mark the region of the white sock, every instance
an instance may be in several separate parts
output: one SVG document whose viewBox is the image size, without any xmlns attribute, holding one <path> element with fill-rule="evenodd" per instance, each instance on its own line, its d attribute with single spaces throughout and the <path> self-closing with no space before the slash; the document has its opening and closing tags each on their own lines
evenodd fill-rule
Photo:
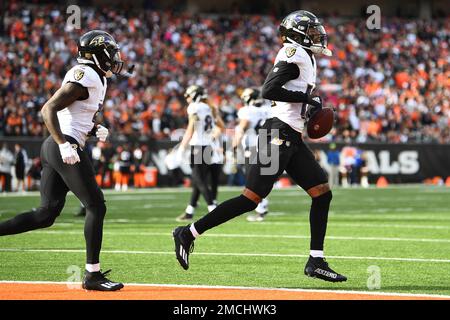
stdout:
<svg viewBox="0 0 450 320">
<path fill-rule="evenodd" d="M 193 205 L 188 205 L 186 208 L 185 213 L 188 214 L 193 215 L 195 212 L 195 207 L 191 206 Z"/>
<path fill-rule="evenodd" d="M 208 205 L 208 212 L 210 212 L 214 210 L 217 206 L 218 205 L 213 204 L 212 205 Z"/>
<path fill-rule="evenodd" d="M 91 272 L 99 272 L 100 270 L 100 263 L 96 263 L 98 264 L 86 264 L 86 271 Z"/>
<path fill-rule="evenodd" d="M 310 256 L 314 257 L 315 258 L 317 257 L 324 258 L 324 255 L 323 250 L 310 250 Z"/>
<path fill-rule="evenodd" d="M 268 200 L 264 198 L 258 205 L 255 211 L 260 214 L 266 213 L 268 210 Z"/>
<path fill-rule="evenodd" d="M 361 176 L 361 185 L 365 188 L 369 187 L 368 178 L 367 176 L 363 176 L 362 178 Z"/>
<path fill-rule="evenodd" d="M 197 231 L 194 225 L 194 224 L 193 222 L 190 226 L 190 230 L 194 238 L 197 238 L 199 236 L 201 235 L 197 232 Z"/>
</svg>

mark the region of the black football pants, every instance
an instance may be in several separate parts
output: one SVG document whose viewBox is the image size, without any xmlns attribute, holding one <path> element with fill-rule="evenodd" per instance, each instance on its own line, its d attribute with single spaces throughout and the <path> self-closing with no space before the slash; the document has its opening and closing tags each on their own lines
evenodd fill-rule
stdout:
<svg viewBox="0 0 450 320">
<path fill-rule="evenodd" d="M 216 164 L 216 163 L 208 166 L 208 179 L 209 177 L 211 195 L 213 200 L 217 200 L 219 182 L 222 165 L 220 164 Z M 194 184 L 191 196 L 190 205 L 194 207 L 197 207 L 198 202 L 200 195 L 200 190 Z"/>
<path fill-rule="evenodd" d="M 95 179 L 95 173 L 90 159 L 86 151 L 78 147 L 77 151 L 81 160 L 77 164 L 71 165 L 63 163 L 57 143 L 50 136 L 44 142 L 41 148 L 41 158 L 43 167 L 40 190 L 41 198 L 41 202 L 40 207 L 31 211 L 20 214 L 9 220 L 0 223 L 0 236 L 16 234 L 51 226 L 62 211 L 68 191 L 72 191 L 86 208 L 86 216 L 84 232 L 86 243 L 87 259 L 87 263 L 92 264 L 99 263 L 99 256 L 102 242 L 103 222 L 106 211 L 104 196 Z M 73 144 L 77 144 L 76 140 L 66 135 L 66 140 Z"/>
</svg>

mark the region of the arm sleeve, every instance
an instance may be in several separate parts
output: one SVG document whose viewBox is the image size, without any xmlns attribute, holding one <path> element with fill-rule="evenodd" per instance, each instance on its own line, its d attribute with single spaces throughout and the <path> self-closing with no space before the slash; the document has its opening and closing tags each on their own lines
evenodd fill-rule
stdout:
<svg viewBox="0 0 450 320">
<path fill-rule="evenodd" d="M 294 63 L 289 63 L 285 61 L 280 61 L 274 66 L 269 74 L 266 79 L 263 86 L 262 93 L 263 98 L 274 101 L 291 102 L 297 103 L 308 102 L 308 95 L 302 92 L 298 91 L 293 91 L 283 88 L 283 85 L 289 81 L 295 79 L 299 77 L 300 73 L 298 66 Z"/>
</svg>

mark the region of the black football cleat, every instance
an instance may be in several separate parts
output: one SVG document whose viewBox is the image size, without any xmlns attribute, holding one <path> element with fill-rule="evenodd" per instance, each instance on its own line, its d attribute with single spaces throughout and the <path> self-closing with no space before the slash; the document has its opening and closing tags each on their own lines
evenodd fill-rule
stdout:
<svg viewBox="0 0 450 320">
<path fill-rule="evenodd" d="M 310 256 L 304 270 L 305 275 L 311 277 L 320 279 L 331 282 L 342 282 L 347 281 L 347 277 L 343 275 L 339 274 L 331 269 L 325 259 L 325 258 L 315 257 Z"/>
<path fill-rule="evenodd" d="M 189 266 L 189 254 L 193 252 L 194 246 L 194 238 L 191 233 L 188 226 L 184 227 L 177 227 L 173 232 L 173 236 L 175 244 L 175 249 L 176 257 L 178 261 L 184 270 L 188 270 Z"/>
<path fill-rule="evenodd" d="M 86 290 L 105 291 L 116 291 L 121 289 L 125 286 L 121 283 L 113 282 L 106 278 L 106 275 L 112 270 L 109 270 L 103 273 L 101 272 L 90 272 L 86 271 L 82 284 L 82 288 Z"/>
</svg>

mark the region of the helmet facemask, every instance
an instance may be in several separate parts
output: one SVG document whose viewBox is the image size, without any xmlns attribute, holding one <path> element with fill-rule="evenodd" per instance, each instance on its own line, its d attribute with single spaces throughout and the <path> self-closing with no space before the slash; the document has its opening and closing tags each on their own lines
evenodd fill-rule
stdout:
<svg viewBox="0 0 450 320">
<path fill-rule="evenodd" d="M 323 54 L 327 56 L 331 56 L 332 52 L 327 47 L 328 41 L 328 37 L 326 33 L 325 28 L 320 23 L 315 25 L 309 25 L 305 33 L 305 36 L 303 42 L 310 44 L 309 49 L 314 53 L 319 53 Z"/>
</svg>

